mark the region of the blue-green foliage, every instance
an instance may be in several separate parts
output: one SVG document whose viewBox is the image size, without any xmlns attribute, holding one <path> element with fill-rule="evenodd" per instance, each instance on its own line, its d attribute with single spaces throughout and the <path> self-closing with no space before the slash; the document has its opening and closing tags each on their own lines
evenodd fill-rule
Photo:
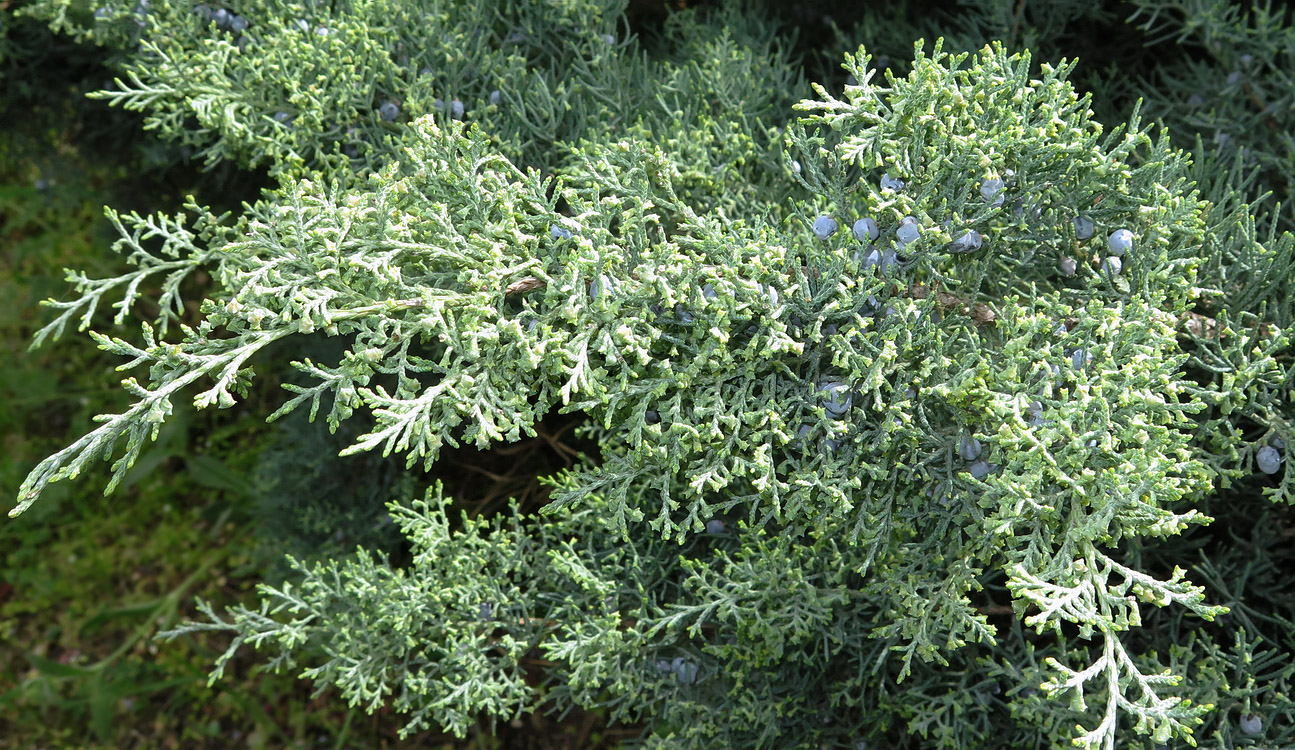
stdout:
<svg viewBox="0 0 1295 750">
<path fill-rule="evenodd" d="M 141 271 L 115 280 L 72 278 L 81 294 L 43 334 L 54 333 L 110 290 L 160 273 L 173 280 L 142 345 L 93 333 L 104 348 L 150 366 L 146 384 L 127 380 L 137 405 L 34 469 L 21 490 L 18 513 L 51 482 L 74 476 L 126 438 L 113 485 L 189 383 L 204 382 L 196 406 L 232 406 L 253 374 L 248 358 L 287 337 L 342 337 L 353 344 L 335 360 L 293 363 L 308 379 L 273 417 L 306 407 L 336 431 L 361 410 L 373 423 L 343 454 L 397 453 L 430 469 L 445 446 L 518 441 L 552 408 L 586 413 L 602 454 L 550 478 L 553 500 L 541 514 L 452 521 L 442 491 L 393 490 L 392 512 L 415 551 L 403 569 L 375 552 L 299 565 L 300 581 L 262 589 L 265 605 L 175 631 L 231 630 L 240 644 L 275 649 L 274 666 L 308 661 L 304 676 L 371 710 L 388 701 L 408 716 L 407 732 L 438 724 L 463 735 L 479 713 L 505 721 L 531 709 L 605 706 L 614 719 L 646 722 L 647 747 L 846 747 L 910 736 L 944 748 L 1150 745 L 1202 733 L 1219 747 L 1236 746 L 1240 716 L 1264 710 L 1266 739 L 1288 738 L 1290 635 L 1271 634 L 1292 608 L 1274 586 L 1254 615 L 1205 603 L 1247 564 L 1232 551 L 1197 559 L 1194 545 L 1213 516 L 1234 525 L 1261 493 L 1222 494 L 1255 478 L 1256 429 L 1291 440 L 1289 310 L 1269 311 L 1288 283 L 1292 244 L 1249 198 L 1255 180 L 1178 150 L 1133 112 L 1126 125 L 1103 127 L 1068 80 L 1072 63 L 1040 63 L 996 45 L 957 54 L 919 42 L 903 76 L 879 72 L 863 48 L 843 57 L 853 84 L 807 97 L 770 23 L 736 9 L 672 15 L 655 45 L 615 39 L 621 5 L 574 1 L 458 4 L 247 5 L 246 45 L 181 6 L 117 11 L 85 32 L 110 45 L 140 44 L 112 98 L 149 112 L 151 126 L 218 159 L 268 165 L 282 183 L 238 217 L 113 217 Z M 217 280 L 201 326 L 163 340 L 180 279 L 201 265 Z M 817 217 L 876 219 L 880 234 L 814 231 Z M 1271 539 L 1246 549 L 1269 569 L 1289 558 Z M 83 28 L 65 4 L 33 5 L 62 28 Z M 1133 237 L 1113 274 L 1106 237 L 1126 228 Z M 1261 492 L 1289 504 L 1292 488 L 1285 474 Z"/>
</svg>

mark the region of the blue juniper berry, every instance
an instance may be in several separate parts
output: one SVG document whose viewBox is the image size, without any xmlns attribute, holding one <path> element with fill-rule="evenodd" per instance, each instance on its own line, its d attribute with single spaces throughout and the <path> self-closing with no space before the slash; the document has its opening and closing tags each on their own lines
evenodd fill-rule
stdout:
<svg viewBox="0 0 1295 750">
<path fill-rule="evenodd" d="M 983 243 L 983 239 L 982 235 L 974 230 L 969 230 L 960 237 L 954 240 L 949 247 L 951 251 L 957 253 L 965 253 L 980 249 Z"/>
<path fill-rule="evenodd" d="M 880 186 L 883 190 L 902 191 L 905 186 L 905 182 L 897 178 L 892 177 L 889 173 L 884 173 L 880 181 Z"/>
<path fill-rule="evenodd" d="M 856 221 L 852 228 L 853 235 L 859 242 L 869 242 L 874 241 L 879 237 L 880 233 L 879 228 L 876 221 L 869 217 L 865 217 Z"/>
<path fill-rule="evenodd" d="M 999 178 L 995 177 L 982 181 L 979 187 L 980 194 L 985 201 L 993 201 L 1005 187 L 1004 181 Z"/>
<path fill-rule="evenodd" d="M 1110 251 L 1114 256 L 1122 256 L 1133 247 L 1133 235 L 1131 231 L 1127 229 L 1118 229 L 1109 236 L 1107 244 Z"/>
<path fill-rule="evenodd" d="M 1078 240 L 1085 241 L 1092 237 L 1095 232 L 1095 226 L 1090 218 L 1083 216 L 1076 216 L 1073 220 L 1076 236 Z"/>
<path fill-rule="evenodd" d="M 1267 474 L 1275 474 L 1280 470 L 1280 466 L 1282 462 L 1282 458 L 1277 449 L 1269 445 L 1260 448 L 1256 453 L 1256 462 L 1260 470 Z"/>
<path fill-rule="evenodd" d="M 813 233 L 821 240 L 826 240 L 836 233 L 838 226 L 837 220 L 825 215 L 817 218 L 813 224 Z"/>
</svg>

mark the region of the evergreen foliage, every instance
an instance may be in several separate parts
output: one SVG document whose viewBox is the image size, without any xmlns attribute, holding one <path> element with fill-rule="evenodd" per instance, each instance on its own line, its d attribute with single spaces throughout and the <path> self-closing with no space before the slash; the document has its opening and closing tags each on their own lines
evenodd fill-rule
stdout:
<svg viewBox="0 0 1295 750">
<path fill-rule="evenodd" d="M 1101 124 L 1070 79 L 1076 63 L 1019 49 L 1065 44 L 1060 18 L 1108 21 L 1102 6 L 1011 13 L 1016 3 L 984 3 L 943 40 L 917 42 L 894 70 L 875 64 L 865 34 L 839 34 L 846 84 L 804 86 L 775 25 L 735 5 L 672 14 L 655 40 L 622 39 L 624 2 L 248 3 L 233 16 L 182 4 L 106 5 L 96 14 L 64 0 L 43 0 L 24 9 L 55 27 L 126 51 L 117 87 L 99 96 L 147 113 L 148 126 L 218 161 L 267 166 L 280 183 L 236 216 L 191 203 L 185 216 L 109 214 L 137 271 L 102 281 L 68 272 L 77 294 L 34 341 L 50 341 L 116 293 L 119 324 L 150 288 L 161 293 L 140 341 L 90 332 L 100 346 L 148 372 L 122 381 L 136 403 L 31 471 L 12 516 L 28 508 L 48 485 L 111 460 L 111 491 L 192 384 L 196 408 L 233 406 L 254 376 L 249 360 L 284 340 L 337 338 L 341 355 L 292 363 L 306 378 L 270 419 L 303 412 L 337 432 L 370 418 L 340 455 L 396 455 L 429 471 L 445 448 L 519 441 L 551 410 L 583 413 L 602 453 L 547 479 L 553 499 L 541 512 L 455 518 L 443 489 L 391 478 L 389 510 L 414 550 L 407 566 L 372 548 L 292 563 L 296 577 L 261 589 L 262 607 L 214 611 L 169 633 L 231 632 L 212 679 L 247 643 L 370 712 L 387 703 L 406 715 L 405 733 L 439 725 L 463 736 L 479 715 L 506 721 L 529 711 L 603 707 L 614 720 L 645 723 L 644 747 L 1114 747 L 1292 742 L 1290 474 L 1271 454 L 1292 444 L 1289 280 L 1295 243 L 1264 194 L 1289 195 L 1290 137 L 1277 94 L 1259 115 L 1235 101 L 1213 113 L 1230 127 L 1249 122 L 1245 153 L 1196 144 L 1189 155 L 1134 107 L 1120 125 Z M 1249 86 L 1275 92 L 1290 77 L 1289 28 L 1257 10 Z M 197 329 L 175 324 L 181 281 L 201 267 L 217 281 Z M 1213 7 L 1195 33 L 1223 59 L 1235 16 Z M 1174 103 L 1176 84 L 1147 108 L 1193 133 L 1211 127 Z M 1166 4 L 1144 0 L 1134 20 L 1159 35 Z M 379 515 L 374 497 L 350 518 Z"/>
</svg>

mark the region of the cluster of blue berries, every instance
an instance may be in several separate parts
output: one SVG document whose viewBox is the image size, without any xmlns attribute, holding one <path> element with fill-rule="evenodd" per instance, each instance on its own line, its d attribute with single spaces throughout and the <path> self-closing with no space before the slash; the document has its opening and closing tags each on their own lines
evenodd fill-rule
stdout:
<svg viewBox="0 0 1295 750">
<path fill-rule="evenodd" d="M 1109 256 L 1103 260 L 1101 266 L 1103 271 L 1113 276 L 1121 275 L 1123 264 L 1123 257 L 1134 247 L 1134 236 L 1132 231 L 1126 228 L 1114 230 L 1108 237 L 1106 243 Z M 1076 239 L 1081 242 L 1091 239 L 1096 232 L 1096 226 L 1090 217 L 1078 215 L 1073 220 Z M 1061 260 L 1059 269 L 1064 276 L 1073 276 L 1077 270 L 1078 264 L 1073 258 L 1066 257 Z"/>
<path fill-rule="evenodd" d="M 304 33 L 310 33 L 311 29 L 310 22 L 304 18 L 299 18 L 295 20 L 295 25 Z M 330 30 L 326 27 L 321 25 L 314 28 L 314 34 L 318 36 L 325 37 L 330 34 Z"/>
<path fill-rule="evenodd" d="M 655 665 L 658 670 L 665 673 L 674 673 L 681 684 L 688 685 L 694 684 L 697 680 L 699 669 L 697 665 L 681 657 L 677 657 L 672 660 L 657 660 Z"/>
<path fill-rule="evenodd" d="M 980 441 L 972 436 L 965 435 L 960 438 L 958 449 L 958 453 L 961 458 L 967 461 L 974 461 L 982 454 L 983 447 Z"/>
<path fill-rule="evenodd" d="M 957 451 L 960 458 L 970 463 L 968 470 L 975 479 L 982 480 L 994 471 L 998 466 L 980 458 L 983 451 L 983 446 L 979 440 L 972 436 L 964 435 L 959 440 Z"/>
<path fill-rule="evenodd" d="M 1119 275 L 1122 269 L 1122 258 L 1133 246 L 1133 233 L 1127 229 L 1118 229 L 1108 237 L 1107 247 L 1111 254 L 1103 263 L 1103 268 L 1112 275 Z"/>
<path fill-rule="evenodd" d="M 465 114 L 465 105 L 460 99 L 456 98 L 449 103 L 449 111 L 453 119 L 462 120 Z M 442 98 L 436 98 L 433 103 L 433 108 L 440 113 L 446 111 L 446 104 Z M 496 103 L 494 96 L 496 92 L 492 92 L 491 97 L 492 103 Z"/>
<path fill-rule="evenodd" d="M 250 23 L 245 17 L 232 13 L 224 8 L 213 8 L 204 4 L 195 6 L 194 11 L 204 23 L 215 23 L 217 29 L 230 32 L 237 37 L 249 28 Z M 141 0 L 141 4 L 147 7 L 147 0 Z"/>
<path fill-rule="evenodd" d="M 884 273 L 888 273 L 898 262 L 897 252 L 890 247 L 880 250 L 868 244 L 863 269 L 878 267 Z M 880 237 L 880 228 L 877 222 L 869 216 L 855 220 L 851 230 L 853 237 L 861 243 L 872 243 Z M 902 247 L 917 240 L 921 234 L 916 218 L 911 216 L 905 216 L 894 234 Z M 836 234 L 839 224 L 833 217 L 822 215 L 815 219 L 812 225 L 813 232 L 818 239 L 826 241 Z M 861 255 L 861 250 L 855 250 L 854 259 L 859 262 Z"/>
</svg>

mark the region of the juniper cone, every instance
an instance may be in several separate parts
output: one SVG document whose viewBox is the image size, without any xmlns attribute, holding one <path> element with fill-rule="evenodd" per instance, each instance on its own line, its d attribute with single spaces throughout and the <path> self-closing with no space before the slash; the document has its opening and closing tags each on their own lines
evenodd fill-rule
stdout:
<svg viewBox="0 0 1295 750">
<path fill-rule="evenodd" d="M 983 243 L 983 239 L 981 235 L 974 230 L 969 230 L 956 239 L 950 246 L 951 251 L 959 253 L 971 252 L 980 249 Z"/>
<path fill-rule="evenodd" d="M 1276 474 L 1280 469 L 1283 459 L 1278 449 L 1272 446 L 1263 446 L 1256 453 L 1256 464 L 1263 473 L 1270 474 Z"/>
<path fill-rule="evenodd" d="M 861 242 L 871 242 L 876 240 L 880 235 L 880 231 L 876 221 L 868 217 L 859 219 L 855 222 L 852 228 L 852 232 L 855 238 Z"/>
<path fill-rule="evenodd" d="M 1075 228 L 1076 238 L 1081 241 L 1084 241 L 1091 238 L 1095 232 L 1095 226 L 1091 219 L 1083 216 L 1078 216 L 1073 219 L 1073 223 Z"/>
<path fill-rule="evenodd" d="M 881 177 L 880 184 L 883 190 L 902 191 L 905 186 L 905 182 L 899 179 L 892 177 L 888 172 Z"/>
<path fill-rule="evenodd" d="M 826 240 L 837 232 L 838 224 L 836 220 L 826 216 L 820 216 L 814 221 L 812 229 L 816 237 L 821 240 Z"/>
<path fill-rule="evenodd" d="M 982 181 L 979 188 L 980 194 L 985 201 L 991 201 L 998 197 L 1005 185 L 1003 180 L 995 177 Z"/>
<path fill-rule="evenodd" d="M 1132 249 L 1133 243 L 1133 235 L 1131 231 L 1127 229 L 1119 229 L 1112 233 L 1108 239 L 1108 247 L 1113 256 L 1122 256 L 1128 251 Z"/>
<path fill-rule="evenodd" d="M 897 253 L 893 248 L 887 247 L 881 256 L 879 267 L 883 274 L 889 274 L 895 267 L 898 263 Z"/>
</svg>

